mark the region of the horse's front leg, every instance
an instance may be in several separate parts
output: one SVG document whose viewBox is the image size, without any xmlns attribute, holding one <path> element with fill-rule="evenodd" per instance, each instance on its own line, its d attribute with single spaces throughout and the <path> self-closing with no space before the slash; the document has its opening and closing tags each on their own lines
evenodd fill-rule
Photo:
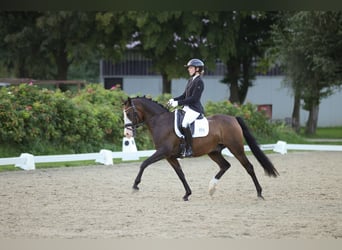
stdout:
<svg viewBox="0 0 342 250">
<path fill-rule="evenodd" d="M 193 193 L 192 192 L 185 178 L 185 176 L 177 159 L 178 158 L 167 158 L 167 161 L 171 164 L 173 168 L 176 172 L 183 185 L 185 189 L 185 195 L 183 196 L 183 200 L 186 201 L 188 201 L 189 196 Z"/>
<path fill-rule="evenodd" d="M 156 152 L 147 159 L 141 163 L 140 169 L 136 178 L 133 185 L 133 189 L 135 190 L 139 190 L 139 188 L 138 186 L 141 181 L 142 176 L 145 169 L 147 167 L 153 163 L 158 161 L 164 158 L 165 158 L 165 154 L 164 154 L 163 150 L 157 150 Z"/>
</svg>

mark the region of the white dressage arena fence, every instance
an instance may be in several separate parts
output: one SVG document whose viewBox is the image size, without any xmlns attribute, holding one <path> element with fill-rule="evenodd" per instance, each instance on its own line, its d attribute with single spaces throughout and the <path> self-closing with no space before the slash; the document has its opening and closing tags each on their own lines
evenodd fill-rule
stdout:
<svg viewBox="0 0 342 250">
<path fill-rule="evenodd" d="M 0 165 L 16 165 L 14 166 L 26 170 L 35 170 L 35 163 L 44 163 L 63 162 L 78 161 L 93 160 L 97 163 L 105 165 L 113 165 L 113 159 L 120 159 L 124 161 L 138 160 L 142 157 L 150 157 L 156 150 L 144 150 L 138 151 L 133 138 L 123 138 L 123 147 L 121 152 L 113 152 L 109 150 L 105 149 L 100 150 L 100 152 L 96 153 L 71 154 L 59 155 L 53 155 L 37 156 L 27 153 L 23 153 L 18 157 L 0 158 Z M 275 144 L 268 144 L 260 145 L 260 148 L 265 151 L 273 151 L 282 154 L 286 154 L 289 150 L 293 150 L 297 151 L 301 150 L 306 151 L 342 151 L 342 145 L 320 145 L 298 144 L 288 144 L 283 141 L 279 141 Z M 222 151 L 222 154 L 232 157 L 234 157 L 227 148 Z M 246 152 L 251 150 L 248 146 L 244 146 Z"/>
</svg>

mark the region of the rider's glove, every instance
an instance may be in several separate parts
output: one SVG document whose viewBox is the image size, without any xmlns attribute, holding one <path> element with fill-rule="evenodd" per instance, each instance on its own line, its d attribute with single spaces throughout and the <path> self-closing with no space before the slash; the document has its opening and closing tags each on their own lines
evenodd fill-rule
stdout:
<svg viewBox="0 0 342 250">
<path fill-rule="evenodd" d="M 173 102 L 171 104 L 172 107 L 177 107 L 178 105 L 178 101 L 174 101 L 173 99 Z"/>
</svg>

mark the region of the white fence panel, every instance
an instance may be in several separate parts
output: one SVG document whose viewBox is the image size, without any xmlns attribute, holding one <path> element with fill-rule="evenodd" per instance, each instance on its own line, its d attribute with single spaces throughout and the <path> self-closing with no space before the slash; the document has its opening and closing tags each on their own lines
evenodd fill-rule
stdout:
<svg viewBox="0 0 342 250">
<path fill-rule="evenodd" d="M 6 158 L 0 158 L 0 166 L 3 165 L 12 165 L 21 164 L 25 162 L 25 159 L 24 159 L 17 157 L 10 157 Z"/>
<path fill-rule="evenodd" d="M 287 144 L 287 149 L 292 150 L 301 150 L 318 151 L 342 151 L 342 146 L 338 145 L 314 145 L 296 144 Z"/>
<path fill-rule="evenodd" d="M 0 158 L 0 165 L 14 165 L 23 169 L 27 170 L 31 170 L 35 169 L 35 163 L 63 162 L 75 161 L 92 160 L 98 163 L 106 165 L 113 165 L 113 159 L 123 159 L 121 160 L 139 159 L 142 157 L 148 157 L 155 153 L 156 150 L 146 150 L 129 152 L 113 152 L 109 150 L 102 149 L 99 153 L 72 154 L 60 155 L 33 156 L 32 154 L 23 153 L 18 157 Z M 288 150 L 320 151 L 342 151 L 342 145 L 320 145 L 298 144 L 288 144 L 283 141 L 279 141 L 275 144 L 268 144 L 260 145 L 261 150 L 271 150 L 282 154 L 286 154 Z M 232 157 L 234 156 L 230 152 L 226 147 L 222 152 L 222 154 Z M 250 148 L 248 146 L 244 146 L 245 151 L 250 151 Z"/>
<path fill-rule="evenodd" d="M 83 154 L 74 154 L 58 155 L 54 155 L 38 156 L 34 156 L 34 159 L 36 163 L 40 163 L 59 162 L 77 161 L 90 160 L 95 160 L 99 158 L 100 154 L 101 153 L 87 153 Z"/>
</svg>

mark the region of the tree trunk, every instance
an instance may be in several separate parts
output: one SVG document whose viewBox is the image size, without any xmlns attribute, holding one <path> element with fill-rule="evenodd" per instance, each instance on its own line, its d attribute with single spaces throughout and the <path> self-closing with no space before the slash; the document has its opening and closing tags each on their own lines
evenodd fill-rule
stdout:
<svg viewBox="0 0 342 250">
<path fill-rule="evenodd" d="M 56 64 L 57 69 L 56 80 L 67 80 L 68 70 L 69 66 L 69 62 L 67 57 L 67 53 L 66 46 L 65 42 L 61 42 L 59 45 L 53 52 L 54 57 Z M 68 90 L 68 88 L 66 84 L 60 84 L 58 83 L 56 87 L 63 91 L 63 92 Z"/>
<path fill-rule="evenodd" d="M 244 56 L 242 65 L 243 67 L 241 88 L 240 86 L 239 91 L 239 100 L 241 104 L 243 104 L 246 98 L 248 91 L 249 87 L 252 86 L 251 81 L 252 79 L 250 70 L 251 68 L 251 63 L 249 59 L 250 58 L 245 57 Z"/>
<path fill-rule="evenodd" d="M 312 79 L 309 94 L 304 100 L 305 100 L 306 110 L 310 111 L 309 112 L 309 116 L 306 125 L 305 134 L 310 135 L 315 135 L 317 126 L 319 109 L 320 99 L 320 92 L 321 88 L 318 79 L 320 79 L 318 75 L 316 74 L 315 74 Z"/>
<path fill-rule="evenodd" d="M 319 106 L 319 104 L 313 103 L 310 108 L 309 115 L 306 127 L 306 129 L 305 133 L 308 135 L 312 135 L 316 133 L 317 124 L 318 120 Z"/>
<path fill-rule="evenodd" d="M 294 91 L 296 92 L 294 98 L 294 105 L 292 115 L 292 127 L 296 133 L 299 133 L 300 131 L 300 103 L 301 99 L 300 96 L 300 92 L 298 91 Z"/>
<path fill-rule="evenodd" d="M 240 104 L 239 93 L 238 82 L 236 81 L 230 83 L 230 88 L 229 86 L 230 92 L 229 101 L 232 103 Z"/>
<path fill-rule="evenodd" d="M 171 80 L 168 79 L 168 75 L 166 73 L 162 73 L 162 85 L 163 83 L 162 89 L 162 93 L 164 94 L 168 93 L 171 94 Z"/>
<path fill-rule="evenodd" d="M 55 59 L 56 59 L 57 70 L 56 79 L 59 80 L 67 80 L 68 70 L 69 65 L 67 57 L 67 54 L 63 52 L 62 52 L 58 54 Z"/>
<path fill-rule="evenodd" d="M 69 66 L 69 62 L 67 56 L 66 42 L 60 42 L 58 47 L 53 51 L 54 58 L 56 63 L 57 69 L 56 79 L 59 80 L 67 80 L 68 70 Z"/>
<path fill-rule="evenodd" d="M 24 58 L 20 58 L 18 61 L 18 65 L 17 69 L 19 78 L 26 78 L 31 77 L 28 74 L 27 67 L 27 63 L 25 59 Z"/>
<path fill-rule="evenodd" d="M 241 104 L 239 96 L 239 84 L 240 68 L 240 64 L 238 60 L 233 60 L 227 63 L 227 68 L 228 70 L 226 80 L 229 84 L 230 92 L 229 100 L 232 104 L 233 103 Z"/>
</svg>

